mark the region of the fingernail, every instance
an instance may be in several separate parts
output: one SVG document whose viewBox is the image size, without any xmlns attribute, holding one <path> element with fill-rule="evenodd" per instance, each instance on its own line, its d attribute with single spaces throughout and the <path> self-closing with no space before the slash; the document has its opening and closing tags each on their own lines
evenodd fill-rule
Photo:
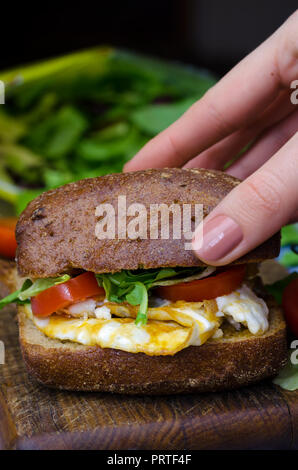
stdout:
<svg viewBox="0 0 298 470">
<path fill-rule="evenodd" d="M 195 237 L 193 241 L 193 248 L 199 258 L 201 258 L 206 261 L 217 261 L 229 254 L 241 241 L 243 238 L 243 234 L 240 226 L 231 218 L 224 215 L 219 215 L 203 223 L 203 243 L 201 244 Z M 196 250 L 196 245 L 201 246 Z"/>
</svg>

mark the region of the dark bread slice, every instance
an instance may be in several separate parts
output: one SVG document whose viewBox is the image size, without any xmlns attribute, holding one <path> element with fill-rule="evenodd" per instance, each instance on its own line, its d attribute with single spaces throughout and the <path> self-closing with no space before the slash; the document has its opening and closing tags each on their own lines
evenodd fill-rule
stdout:
<svg viewBox="0 0 298 470">
<path fill-rule="evenodd" d="M 275 375 L 285 363 L 287 355 L 286 334 L 286 327 L 281 310 L 270 297 L 266 302 L 270 310 L 270 329 L 261 336 L 253 336 L 246 328 L 237 333 L 234 328 L 228 325 L 224 329 L 224 338 L 210 340 L 202 346 L 191 346 L 172 356 L 149 356 L 142 353 L 135 354 L 113 349 L 103 349 L 97 346 L 87 347 L 76 343 L 66 342 L 49 338 L 37 329 L 31 320 L 27 318 L 22 308 L 19 306 L 19 322 L 20 342 L 24 359 L 29 373 L 39 382 L 49 387 L 79 391 L 101 391 L 128 394 L 166 394 L 200 392 L 212 392 L 244 386 Z"/>
<path fill-rule="evenodd" d="M 185 239 L 149 240 L 149 228 L 147 239 L 112 239 L 100 240 L 95 237 L 95 225 L 98 220 L 95 216 L 95 207 L 102 203 L 109 203 L 113 205 L 117 215 L 117 199 L 119 195 L 126 195 L 127 205 L 138 202 L 144 204 L 147 209 L 151 203 L 204 204 L 204 215 L 208 214 L 240 181 L 220 171 L 200 169 L 173 169 L 159 169 L 108 175 L 99 178 L 87 179 L 46 192 L 30 203 L 20 217 L 16 231 L 16 236 L 18 244 L 17 257 L 19 275 L 34 278 L 49 277 L 79 269 L 96 272 L 112 272 L 128 269 L 186 266 L 199 266 L 204 264 L 189 250 L 184 249 Z M 278 256 L 281 236 L 279 233 L 240 259 L 236 263 L 256 262 Z"/>
</svg>

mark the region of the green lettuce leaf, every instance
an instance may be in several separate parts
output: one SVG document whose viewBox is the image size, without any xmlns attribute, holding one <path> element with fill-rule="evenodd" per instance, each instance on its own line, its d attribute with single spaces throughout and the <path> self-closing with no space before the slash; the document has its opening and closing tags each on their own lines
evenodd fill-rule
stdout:
<svg viewBox="0 0 298 470">
<path fill-rule="evenodd" d="M 151 288 L 161 284 L 162 280 L 175 278 L 176 283 L 182 282 L 191 276 L 200 275 L 205 268 L 196 267 L 198 268 L 167 268 L 131 271 L 129 270 L 123 270 L 119 273 L 96 274 L 98 284 L 105 289 L 107 299 L 110 301 L 120 303 L 125 301 L 132 305 L 140 305 L 136 319 L 136 325 L 140 326 L 146 324 L 147 320 L 148 300 L 148 290 Z"/>
<path fill-rule="evenodd" d="M 147 320 L 148 298 L 147 288 L 144 284 L 140 282 L 136 282 L 132 290 L 126 295 L 126 299 L 130 304 L 135 305 L 140 305 L 136 321 L 136 325 L 143 325 Z"/>
<path fill-rule="evenodd" d="M 65 282 L 71 278 L 66 274 L 59 277 L 54 278 L 38 279 L 33 282 L 28 279 L 24 282 L 22 288 L 16 291 L 4 298 L 0 300 L 0 310 L 10 303 L 15 303 L 22 304 L 28 302 L 30 298 L 35 296 L 41 292 L 51 287 Z"/>
<path fill-rule="evenodd" d="M 49 288 L 67 281 L 71 278 L 66 274 L 60 277 L 52 278 L 38 279 L 32 283 L 32 285 L 26 289 L 21 291 L 19 295 L 19 300 L 23 301 L 35 296 L 41 292 Z"/>
<path fill-rule="evenodd" d="M 0 300 L 0 310 L 10 303 L 22 303 L 24 302 L 19 302 L 19 296 L 22 292 L 23 291 L 29 288 L 32 283 L 28 278 L 23 284 L 22 288 L 12 293 L 4 298 Z"/>
</svg>

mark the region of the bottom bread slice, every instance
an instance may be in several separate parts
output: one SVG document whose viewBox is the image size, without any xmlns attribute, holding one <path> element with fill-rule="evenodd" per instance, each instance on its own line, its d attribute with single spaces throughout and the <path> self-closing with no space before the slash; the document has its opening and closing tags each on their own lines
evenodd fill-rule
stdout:
<svg viewBox="0 0 298 470">
<path fill-rule="evenodd" d="M 234 328 L 228 324 L 223 327 L 224 334 L 223 338 L 210 340 L 201 346 L 191 346 L 172 356 L 151 356 L 141 353 L 132 353 L 108 348 L 104 349 L 97 346 L 85 346 L 67 341 L 65 342 L 49 338 L 39 331 L 19 306 L 19 326 L 20 342 L 25 363 L 29 372 L 39 382 L 49 387 L 68 390 L 85 391 L 103 391 L 127 394 L 168 394 L 198 392 L 212 392 L 244 386 L 275 375 L 285 363 L 287 355 L 286 327 L 281 310 L 271 298 L 265 298 L 270 311 L 269 316 L 270 326 L 268 331 L 261 336 L 254 336 L 246 329 L 236 332 Z"/>
</svg>

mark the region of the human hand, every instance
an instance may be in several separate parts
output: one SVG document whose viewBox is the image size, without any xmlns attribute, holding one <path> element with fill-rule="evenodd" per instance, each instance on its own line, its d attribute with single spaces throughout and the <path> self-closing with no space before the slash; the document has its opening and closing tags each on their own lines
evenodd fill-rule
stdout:
<svg viewBox="0 0 298 470">
<path fill-rule="evenodd" d="M 218 169 L 222 170 L 227 162 L 234 158 L 246 145 L 253 141 L 249 149 L 226 170 L 230 174 L 244 180 L 241 184 L 234 188 L 222 202 L 203 220 L 203 245 L 199 247 L 199 240 L 194 235 L 193 248 L 199 258 L 208 264 L 220 266 L 229 263 L 253 249 L 280 229 L 283 225 L 298 220 L 298 110 L 290 99 L 292 82 L 298 79 L 298 11 L 296 11 L 277 31 L 255 50 L 245 58 L 213 87 L 180 118 L 176 122 L 145 145 L 141 151 L 125 166 L 124 171 L 131 171 L 148 168 L 181 167 L 198 167 Z"/>
</svg>

